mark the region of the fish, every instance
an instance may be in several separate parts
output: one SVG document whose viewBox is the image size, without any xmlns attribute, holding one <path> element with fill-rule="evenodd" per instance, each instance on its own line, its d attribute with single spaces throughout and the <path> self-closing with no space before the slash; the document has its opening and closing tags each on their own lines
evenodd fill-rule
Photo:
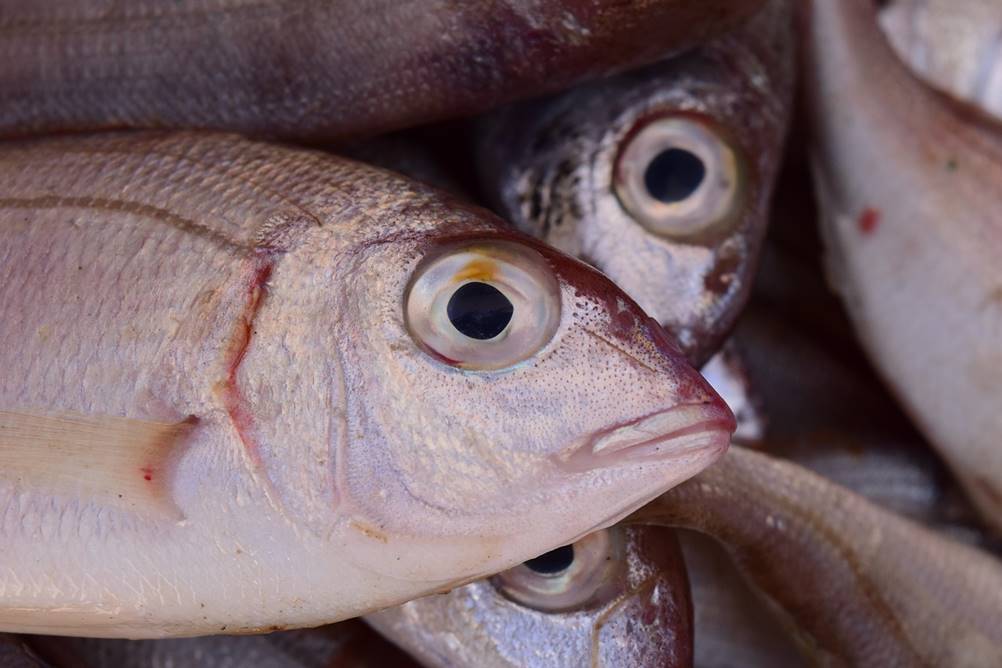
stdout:
<svg viewBox="0 0 1002 668">
<path fill-rule="evenodd" d="M 899 57 L 926 82 L 944 92 L 976 106 L 994 117 L 1002 119 L 1002 6 L 994 0 L 896 0 L 880 9 L 879 21 Z"/>
<path fill-rule="evenodd" d="M 258 668 L 381 668 L 392 665 L 396 668 L 417 668 L 418 664 L 359 620 L 348 620 L 318 628 L 283 631 L 260 635 L 223 635 L 182 638 L 134 640 L 48 636 L 25 636 L 23 642 L 32 654 L 43 657 L 51 668 L 213 668 L 251 666 Z"/>
<path fill-rule="evenodd" d="M 737 666 L 754 666 L 758 668 L 806 668 L 810 665 L 791 636 L 775 617 L 763 599 L 743 578 L 722 546 L 711 538 L 694 531 L 677 529 L 688 572 L 694 615 L 694 666 L 701 668 L 733 668 Z"/>
<path fill-rule="evenodd" d="M 998 666 L 1002 660 L 1002 564 L 996 556 L 953 540 L 880 507 L 798 465 L 735 445 L 717 464 L 638 511 L 627 521 L 691 529 L 708 535 L 722 544 L 747 580 L 766 597 L 816 665 L 886 666 L 891 665 Z"/>
<path fill-rule="evenodd" d="M 871 362 L 926 438 L 945 459 L 985 519 L 996 531 L 1002 528 L 1002 451 L 995 436 L 1002 431 L 1002 292 L 1002 219 L 997 215 L 1002 164 L 1002 133 L 999 126 L 968 114 L 917 80 L 895 56 L 877 24 L 873 5 L 863 0 L 842 1 L 814 0 L 805 32 L 807 97 L 812 127 L 811 151 L 829 278 L 845 305 Z M 850 104 L 831 105 L 833 99 L 849 100 Z"/>
<path fill-rule="evenodd" d="M 795 68 L 792 2 L 773 0 L 739 28 L 676 57 L 611 78 L 598 80 L 546 99 L 510 106 L 484 117 L 478 125 L 477 162 L 488 204 L 517 227 L 591 264 L 610 277 L 677 338 L 691 362 L 701 367 L 723 342 L 747 299 L 759 247 L 768 224 L 771 197 L 791 113 Z"/>
<path fill-rule="evenodd" d="M 452 0 L 328 2 L 324 0 L 229 2 L 134 0 L 121 6 L 101 0 L 0 1 L 0 136 L 136 127 L 226 130 L 255 135 L 314 141 L 352 138 L 484 111 L 502 103 L 564 87 L 581 80 L 647 63 L 723 32 L 758 9 L 764 0 L 507 0 L 467 3 Z"/>
<path fill-rule="evenodd" d="M 213 133 L 129 132 L 7 143 L 0 157 L 0 484 L 0 631 L 135 638 L 266 631 L 331 623 L 488 576 L 611 524 L 720 457 L 728 445 L 734 418 L 661 327 L 599 272 L 515 231 L 489 213 L 434 189 L 344 158 Z"/>
<path fill-rule="evenodd" d="M 477 668 L 561 668 L 565 666 L 606 666 L 671 668 L 692 665 L 692 615 L 686 571 L 675 532 L 657 527 L 626 527 L 618 525 L 590 534 L 577 542 L 540 555 L 512 569 L 445 593 L 422 598 L 364 617 L 367 622 L 428 667 Z"/>
</svg>

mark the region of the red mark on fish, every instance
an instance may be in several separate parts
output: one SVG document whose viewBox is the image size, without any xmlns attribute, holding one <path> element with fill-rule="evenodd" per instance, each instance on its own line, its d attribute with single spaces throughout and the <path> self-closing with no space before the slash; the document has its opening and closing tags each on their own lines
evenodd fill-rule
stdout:
<svg viewBox="0 0 1002 668">
<path fill-rule="evenodd" d="M 150 467 L 144 467 L 140 469 L 140 470 L 143 475 L 144 480 L 148 481 L 152 481 L 153 477 L 153 469 Z"/>
<path fill-rule="evenodd" d="M 865 235 L 872 234 L 877 228 L 880 222 L 880 212 L 872 207 L 867 207 L 862 212 L 859 217 L 857 222 L 859 230 Z"/>
</svg>

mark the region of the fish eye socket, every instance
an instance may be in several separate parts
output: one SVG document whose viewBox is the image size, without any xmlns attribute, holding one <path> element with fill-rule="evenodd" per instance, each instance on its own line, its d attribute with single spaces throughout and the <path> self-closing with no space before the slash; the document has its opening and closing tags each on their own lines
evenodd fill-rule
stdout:
<svg viewBox="0 0 1002 668">
<path fill-rule="evenodd" d="M 623 586 L 624 554 L 622 541 L 610 530 L 602 530 L 589 535 L 574 544 L 561 547 L 529 560 L 518 566 L 493 577 L 490 582 L 500 594 L 518 604 L 544 612 L 568 612 L 601 605 L 615 598 Z"/>
<path fill-rule="evenodd" d="M 682 240 L 697 238 L 702 234 L 716 232 L 737 220 L 744 198 L 746 173 L 738 150 L 713 125 L 690 116 L 666 116 L 646 124 L 629 138 L 617 158 L 613 182 L 616 195 L 624 210 L 647 229 L 661 236 Z"/>
<path fill-rule="evenodd" d="M 422 349 L 438 360 L 460 368 L 478 371 L 495 370 L 510 367 L 538 353 L 552 338 L 559 324 L 561 305 L 559 284 L 543 257 L 533 249 L 513 242 L 484 241 L 466 243 L 446 249 L 420 264 L 412 278 L 405 297 L 405 317 L 409 332 Z"/>
</svg>

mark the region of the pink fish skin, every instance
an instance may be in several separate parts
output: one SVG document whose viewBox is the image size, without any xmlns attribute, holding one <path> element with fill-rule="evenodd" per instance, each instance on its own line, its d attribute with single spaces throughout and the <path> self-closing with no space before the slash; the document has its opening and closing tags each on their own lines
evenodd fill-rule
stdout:
<svg viewBox="0 0 1002 668">
<path fill-rule="evenodd" d="M 336 157 L 214 134 L 154 132 L 54 139 L 7 144 L 0 160 L 0 460 L 0 630 L 79 635 L 142 637 L 270 630 L 336 621 L 495 573 L 610 524 L 718 459 L 728 445 L 734 417 L 661 328 L 602 274 L 507 227 L 490 213 L 388 172 Z M 507 312 L 501 332 L 487 339 L 467 324 Z M 474 299 L 457 297 L 467 286 L 500 294 L 509 310 Z"/>
<path fill-rule="evenodd" d="M 867 0 L 816 0 L 811 3 L 805 36 L 807 90 L 813 130 L 812 151 L 828 262 L 833 285 L 841 295 L 872 362 L 917 425 L 953 469 L 984 517 L 997 530 L 1002 528 L 1002 451 L 997 436 L 1002 430 L 1002 286 L 1002 217 L 998 216 L 1002 183 L 1002 128 L 926 87 L 898 60 L 877 25 L 874 8 Z"/>
</svg>

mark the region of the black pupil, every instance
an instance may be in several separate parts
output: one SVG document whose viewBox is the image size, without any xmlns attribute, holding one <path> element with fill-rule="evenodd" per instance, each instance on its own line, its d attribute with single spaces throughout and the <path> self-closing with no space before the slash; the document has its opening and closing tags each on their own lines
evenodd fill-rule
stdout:
<svg viewBox="0 0 1002 668">
<path fill-rule="evenodd" d="M 567 545 L 555 549 L 540 556 L 525 562 L 525 565 L 536 573 L 550 575 L 562 572 L 571 566 L 574 560 L 574 549 L 572 545 Z"/>
<path fill-rule="evenodd" d="M 491 285 L 480 282 L 469 282 L 457 289 L 448 302 L 447 313 L 449 320 L 458 331 L 471 338 L 482 340 L 493 338 L 502 332 L 511 320 L 515 308 L 504 294 Z"/>
<path fill-rule="evenodd" d="M 705 166 L 699 157 L 684 149 L 672 148 L 660 153 L 649 163 L 644 174 L 645 184 L 650 196 L 664 203 L 669 204 L 681 201 L 692 195 L 702 182 L 705 176 Z"/>
</svg>

